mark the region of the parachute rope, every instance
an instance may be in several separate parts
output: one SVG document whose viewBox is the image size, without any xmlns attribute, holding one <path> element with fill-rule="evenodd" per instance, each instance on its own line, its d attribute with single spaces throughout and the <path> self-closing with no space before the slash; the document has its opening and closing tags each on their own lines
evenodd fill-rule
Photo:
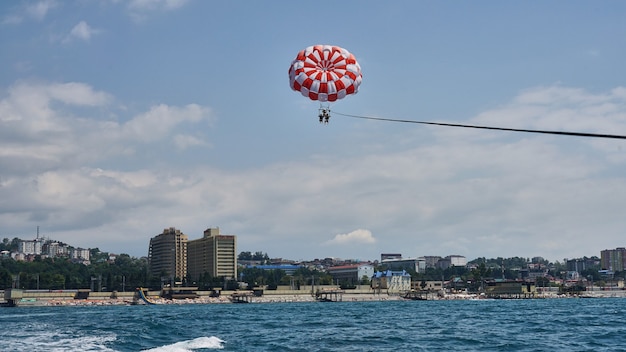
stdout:
<svg viewBox="0 0 626 352">
<path fill-rule="evenodd" d="M 544 130 L 521 129 L 475 125 L 424 121 L 376 117 L 347 114 L 341 113 L 333 110 L 333 114 L 348 117 L 362 119 L 382 121 L 393 122 L 419 124 L 451 127 L 453 127 L 480 129 L 505 131 L 531 133 L 548 134 L 568 136 L 586 137 L 593 138 L 626 139 L 626 135 L 603 134 L 580 132 Z"/>
</svg>

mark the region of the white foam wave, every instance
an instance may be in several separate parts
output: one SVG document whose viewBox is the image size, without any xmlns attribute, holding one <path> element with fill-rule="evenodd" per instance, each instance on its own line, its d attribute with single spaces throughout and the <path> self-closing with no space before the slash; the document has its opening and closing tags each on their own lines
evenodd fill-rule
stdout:
<svg viewBox="0 0 626 352">
<path fill-rule="evenodd" d="M 225 347 L 223 345 L 224 341 L 214 336 L 209 337 L 200 337 L 195 339 L 184 341 L 147 350 L 144 352 L 191 352 L 197 349 L 222 349 Z"/>
<path fill-rule="evenodd" d="M 61 351 L 106 351 L 111 352 L 115 351 L 105 346 L 106 344 L 116 341 L 115 334 L 90 335 L 86 336 L 76 336 L 71 333 L 67 333 L 59 331 L 42 331 L 30 336 L 17 333 L 12 336 L 5 336 L 2 343 L 1 350 L 12 351 L 48 351 L 52 352 Z"/>
</svg>

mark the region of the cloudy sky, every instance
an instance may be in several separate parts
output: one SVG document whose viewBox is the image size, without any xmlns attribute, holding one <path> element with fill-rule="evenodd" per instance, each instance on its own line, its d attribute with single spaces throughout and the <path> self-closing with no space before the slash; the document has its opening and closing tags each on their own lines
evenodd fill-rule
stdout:
<svg viewBox="0 0 626 352">
<path fill-rule="evenodd" d="M 472 2 L 440 1 L 316 1 L 314 6 L 276 1 L 88 0 L 4 1 L 0 3 L 0 237 L 34 239 L 38 225 L 41 235 L 77 246 L 136 256 L 147 255 L 149 239 L 171 226 L 196 239 L 208 227 L 220 227 L 222 233 L 238 235 L 238 251 L 264 251 L 271 256 L 302 260 L 329 257 L 375 260 L 384 252 L 402 253 L 405 257 L 458 254 L 473 259 L 477 257 L 542 256 L 550 260 L 597 255 L 604 249 L 626 246 L 626 141 L 431 126 L 359 119 L 340 114 L 530 129 L 545 129 L 626 135 L 626 3 L 614 1 L 490 1 Z M 289 89 L 288 68 L 298 51 L 315 44 L 340 45 L 356 55 L 364 74 L 359 93 L 334 103 L 329 125 L 318 124 L 318 104 Z"/>
</svg>

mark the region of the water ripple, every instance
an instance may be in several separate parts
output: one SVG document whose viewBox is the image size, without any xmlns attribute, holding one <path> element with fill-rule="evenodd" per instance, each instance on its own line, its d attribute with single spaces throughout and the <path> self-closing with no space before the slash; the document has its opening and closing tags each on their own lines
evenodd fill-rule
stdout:
<svg viewBox="0 0 626 352">
<path fill-rule="evenodd" d="M 601 299 L 444 301 L 409 301 L 310 303 L 232 304 L 78 307 L 41 307 L 7 308 L 0 310 L 0 337 L 4 350 L 55 351 L 137 351 L 144 350 L 167 351 L 204 351 L 214 349 L 229 351 L 429 351 L 438 350 L 487 351 L 626 351 L 626 329 L 623 323 L 626 317 L 626 299 Z"/>
</svg>

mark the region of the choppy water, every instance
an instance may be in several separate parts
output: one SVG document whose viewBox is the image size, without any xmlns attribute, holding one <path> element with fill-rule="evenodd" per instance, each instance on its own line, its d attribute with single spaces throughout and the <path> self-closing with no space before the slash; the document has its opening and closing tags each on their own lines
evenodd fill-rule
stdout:
<svg viewBox="0 0 626 352">
<path fill-rule="evenodd" d="M 228 351 L 511 351 L 626 351 L 626 299 L 604 299 L 491 300 L 469 301 L 397 301 L 375 302 L 218 304 L 192 305 L 54 307 L 24 307 L 0 309 L 0 351 L 206 351 L 217 349 Z"/>
</svg>

